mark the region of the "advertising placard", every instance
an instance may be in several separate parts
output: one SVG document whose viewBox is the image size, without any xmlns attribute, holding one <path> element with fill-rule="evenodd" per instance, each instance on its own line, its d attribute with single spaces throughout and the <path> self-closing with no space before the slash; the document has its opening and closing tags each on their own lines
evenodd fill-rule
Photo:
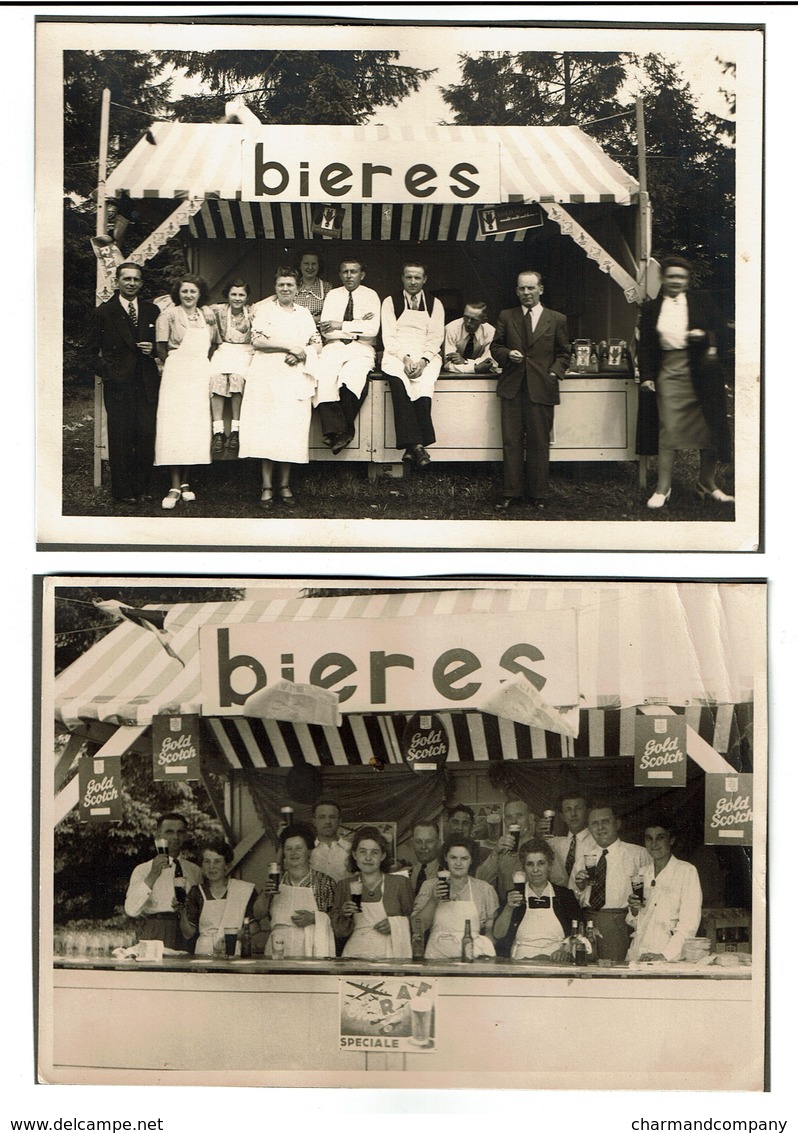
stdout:
<svg viewBox="0 0 798 1133">
<path fill-rule="evenodd" d="M 707 773 L 705 781 L 705 845 L 732 845 L 753 846 L 753 774 Z"/>
<path fill-rule="evenodd" d="M 494 206 L 487 206 L 479 210 L 478 215 L 481 235 L 489 235 L 522 230 L 535 227 L 542 227 L 544 222 L 541 207 L 537 202 L 513 204 L 513 203 Z"/>
<path fill-rule="evenodd" d="M 650 716 L 636 716 L 635 723 L 635 786 L 664 786 L 683 787 L 686 783 L 687 753 L 686 748 L 686 721 L 684 716 L 674 715 Z"/>
<path fill-rule="evenodd" d="M 98 758 L 84 757 L 79 762 L 79 814 L 81 822 L 107 822 L 122 819 L 121 756 Z"/>
<path fill-rule="evenodd" d="M 178 716 L 155 715 L 152 722 L 153 762 L 153 778 L 157 781 L 180 779 L 196 781 L 200 780 L 200 739 L 199 716 L 195 714 Z"/>
<path fill-rule="evenodd" d="M 415 772 L 437 771 L 444 765 L 448 756 L 450 747 L 447 729 L 442 719 L 435 714 L 415 714 L 409 718 L 401 739 L 401 752 L 404 760 Z"/>
<path fill-rule="evenodd" d="M 339 982 L 340 1010 L 339 1049 L 357 1052 L 372 1051 L 416 1053 L 429 1052 L 435 1050 L 437 980 L 413 976 L 406 978 L 341 978 Z"/>
</svg>

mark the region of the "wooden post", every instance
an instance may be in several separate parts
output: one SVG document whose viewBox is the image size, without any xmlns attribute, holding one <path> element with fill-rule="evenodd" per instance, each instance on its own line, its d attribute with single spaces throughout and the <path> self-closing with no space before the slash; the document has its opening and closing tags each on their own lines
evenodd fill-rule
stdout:
<svg viewBox="0 0 798 1133">
<path fill-rule="evenodd" d="M 104 235 L 106 222 L 106 186 L 110 107 L 110 88 L 104 88 L 102 94 L 98 165 L 96 220 L 95 235 Z M 103 422 L 103 405 L 102 380 L 95 375 L 94 406 L 93 483 L 95 488 L 101 487 L 102 477 L 102 463 L 101 459 Z M 98 261 L 96 276 L 95 301 L 98 306 L 98 294 L 104 280 L 102 269 Z"/>
</svg>

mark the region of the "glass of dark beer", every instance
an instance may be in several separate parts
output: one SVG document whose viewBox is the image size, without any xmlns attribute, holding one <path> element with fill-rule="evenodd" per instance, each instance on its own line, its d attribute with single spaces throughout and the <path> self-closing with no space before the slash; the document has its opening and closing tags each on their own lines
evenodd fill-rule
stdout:
<svg viewBox="0 0 798 1133">
<path fill-rule="evenodd" d="M 586 854 L 584 858 L 584 867 L 588 877 L 588 883 L 591 883 L 595 880 L 598 857 L 596 854 Z"/>
<path fill-rule="evenodd" d="M 229 960 L 235 956 L 238 937 L 238 930 L 237 926 L 226 926 L 224 929 L 224 935 L 225 955 Z"/>
<path fill-rule="evenodd" d="M 644 885 L 644 880 L 642 874 L 637 874 L 632 876 L 631 881 L 633 895 L 640 900 L 641 906 L 645 906 Z"/>
<path fill-rule="evenodd" d="M 355 878 L 350 881 L 350 892 L 352 901 L 356 906 L 359 913 L 362 907 L 362 898 L 363 884 L 361 878 Z"/>
</svg>

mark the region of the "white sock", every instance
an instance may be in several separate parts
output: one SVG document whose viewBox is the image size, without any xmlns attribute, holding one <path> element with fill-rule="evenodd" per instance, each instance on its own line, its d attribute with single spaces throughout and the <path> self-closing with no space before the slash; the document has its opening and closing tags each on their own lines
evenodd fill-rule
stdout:
<svg viewBox="0 0 798 1133">
<path fill-rule="evenodd" d="M 240 424 L 239 420 L 232 420 L 231 425 L 231 432 L 238 432 Z"/>
<path fill-rule="evenodd" d="M 224 425 L 223 421 L 213 421 L 213 434 L 224 433 Z"/>
</svg>

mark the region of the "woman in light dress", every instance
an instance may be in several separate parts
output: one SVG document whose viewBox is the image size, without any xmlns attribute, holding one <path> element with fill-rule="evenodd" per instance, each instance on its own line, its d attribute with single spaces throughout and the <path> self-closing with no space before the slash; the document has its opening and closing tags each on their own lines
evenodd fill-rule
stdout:
<svg viewBox="0 0 798 1133">
<path fill-rule="evenodd" d="M 262 478 L 261 506 L 269 510 L 273 505 L 275 472 L 280 502 L 287 508 L 295 505 L 290 479 L 292 464 L 309 463 L 309 436 L 311 416 L 311 400 L 316 386 L 315 363 L 321 348 L 321 340 L 310 311 L 296 303 L 299 275 L 292 269 L 279 268 L 275 278 L 275 295 L 259 303 L 255 310 L 251 338 L 254 352 L 247 379 L 247 391 L 242 408 L 239 456 L 261 458 Z"/>
<path fill-rule="evenodd" d="M 155 465 L 170 467 L 171 488 L 161 503 L 165 510 L 173 510 L 179 501 L 193 501 L 196 497 L 189 484 L 187 476 L 188 466 L 211 463 L 211 417 L 208 393 L 210 372 L 209 354 L 216 335 L 213 313 L 208 306 L 208 287 L 201 277 L 188 273 L 179 279 L 171 293 L 174 304 L 160 315 L 156 324 L 156 348 L 164 366 L 160 387 L 156 422 Z"/>
<path fill-rule="evenodd" d="M 212 305 L 219 345 L 211 358 L 210 392 L 213 436 L 211 449 L 213 456 L 222 456 L 226 451 L 233 456 L 238 455 L 241 403 L 252 355 L 251 336 L 252 312 L 249 303 L 250 287 L 244 279 L 234 279 L 221 291 L 226 303 Z M 224 418 L 225 402 L 229 399 L 231 407 L 231 427 L 229 436 L 225 435 Z"/>
</svg>

